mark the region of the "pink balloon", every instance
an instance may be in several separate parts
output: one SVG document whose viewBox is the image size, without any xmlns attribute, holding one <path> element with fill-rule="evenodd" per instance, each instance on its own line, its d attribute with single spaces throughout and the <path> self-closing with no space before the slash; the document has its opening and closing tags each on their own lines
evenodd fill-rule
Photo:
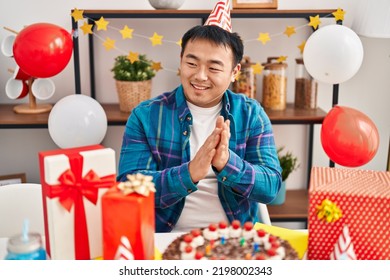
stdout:
<svg viewBox="0 0 390 280">
<path fill-rule="evenodd" d="M 328 113 L 323 122 L 321 130 L 321 142 L 325 152 L 333 162 L 346 167 L 357 167 L 368 163 L 375 155 L 378 149 L 379 143 L 379 134 L 375 125 L 369 117 L 357 110 L 352 108 L 341 106 L 335 106 Z"/>
<path fill-rule="evenodd" d="M 72 38 L 69 32 L 62 28 L 53 24 L 47 23 L 36 23 L 25 28 L 16 36 L 13 48 L 13 52 L 15 60 L 22 70 L 33 77 L 42 78 L 46 78 L 51 77 L 61 72 L 67 65 L 71 57 L 73 48 Z"/>
</svg>

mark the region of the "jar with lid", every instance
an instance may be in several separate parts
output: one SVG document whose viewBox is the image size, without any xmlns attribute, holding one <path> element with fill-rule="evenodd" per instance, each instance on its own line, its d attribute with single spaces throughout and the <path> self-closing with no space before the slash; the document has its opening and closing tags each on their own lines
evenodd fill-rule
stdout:
<svg viewBox="0 0 390 280">
<path fill-rule="evenodd" d="M 304 63 L 302 58 L 296 58 L 295 81 L 295 95 L 294 104 L 296 108 L 307 109 L 313 109 L 317 108 L 317 89 L 318 85 L 316 81 L 312 78 L 305 68 Z"/>
<path fill-rule="evenodd" d="M 239 74 L 233 84 L 232 89 L 235 93 L 242 93 L 251 98 L 255 98 L 256 92 L 256 75 L 255 75 L 252 67 L 250 67 L 256 63 L 251 63 L 249 56 L 245 56 L 241 62 L 241 69 Z"/>
<path fill-rule="evenodd" d="M 277 110 L 283 110 L 286 108 L 287 96 L 287 73 L 286 75 L 287 68 L 287 64 L 280 62 L 274 62 L 278 57 L 269 57 L 266 63 L 263 64 L 264 68 L 263 73 L 263 82 L 262 103 L 263 107 L 270 109 Z"/>
<path fill-rule="evenodd" d="M 46 260 L 46 252 L 42 244 L 42 240 L 40 234 L 36 233 L 28 233 L 26 237 L 22 234 L 13 236 L 8 240 L 7 247 L 8 252 L 4 260 Z"/>
</svg>

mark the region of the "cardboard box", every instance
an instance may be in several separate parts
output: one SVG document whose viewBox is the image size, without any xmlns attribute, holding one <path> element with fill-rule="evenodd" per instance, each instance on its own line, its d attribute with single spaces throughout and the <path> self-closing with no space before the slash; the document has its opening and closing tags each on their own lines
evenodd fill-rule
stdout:
<svg viewBox="0 0 390 280">
<path fill-rule="evenodd" d="M 340 259 L 351 259 L 350 254 L 353 250 L 357 260 L 390 259 L 390 172 L 322 167 L 312 167 L 309 194 L 309 234 L 308 259 L 330 260 L 330 255 L 336 252 Z"/>
<path fill-rule="evenodd" d="M 116 181 L 116 163 L 114 150 L 98 145 L 39 152 L 40 173 L 42 188 L 46 246 L 46 250 L 51 259 L 71 260 L 76 259 L 90 259 L 97 258 L 102 256 L 101 197 Z"/>
</svg>

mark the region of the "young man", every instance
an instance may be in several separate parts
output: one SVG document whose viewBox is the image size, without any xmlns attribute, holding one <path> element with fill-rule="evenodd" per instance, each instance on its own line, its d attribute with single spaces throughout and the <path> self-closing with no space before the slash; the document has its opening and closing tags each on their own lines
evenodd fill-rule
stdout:
<svg viewBox="0 0 390 280">
<path fill-rule="evenodd" d="M 157 190 L 155 196 L 156 232 L 184 231 L 207 226 L 213 222 L 239 220 L 243 223 L 247 221 L 257 222 L 258 202 L 267 203 L 273 200 L 279 190 L 281 182 L 280 168 L 271 125 L 269 119 L 258 102 L 243 95 L 231 92 L 228 87 L 238 73 L 243 53 L 243 44 L 239 36 L 216 26 L 205 25 L 192 28 L 183 35 L 180 67 L 181 85 L 176 89 L 141 103 L 132 112 L 125 129 L 120 157 L 118 180 L 125 181 L 127 174 L 141 173 L 152 176 Z"/>
</svg>

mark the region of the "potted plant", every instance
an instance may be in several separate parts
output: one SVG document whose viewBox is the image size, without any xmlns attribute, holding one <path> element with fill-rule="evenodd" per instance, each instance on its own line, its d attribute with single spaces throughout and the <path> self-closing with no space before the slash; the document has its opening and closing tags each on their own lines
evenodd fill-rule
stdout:
<svg viewBox="0 0 390 280">
<path fill-rule="evenodd" d="M 139 59 L 133 62 L 130 61 L 127 56 L 123 55 L 115 57 L 115 62 L 113 68 L 110 70 L 113 72 L 119 99 L 120 110 L 124 112 L 129 112 L 138 104 L 142 101 L 149 99 L 151 96 L 151 82 L 156 73 L 152 66 L 152 61 L 147 59 L 146 55 L 139 55 Z"/>
<path fill-rule="evenodd" d="M 274 205 L 278 205 L 283 204 L 285 200 L 286 190 L 286 181 L 290 174 L 294 171 L 299 168 L 299 165 L 297 157 L 295 156 L 290 152 L 286 152 L 285 154 L 281 154 L 285 147 L 280 147 L 277 151 L 280 164 L 282 171 L 281 175 L 282 177 L 282 184 L 278 194 L 274 200 L 269 204 Z"/>
</svg>

